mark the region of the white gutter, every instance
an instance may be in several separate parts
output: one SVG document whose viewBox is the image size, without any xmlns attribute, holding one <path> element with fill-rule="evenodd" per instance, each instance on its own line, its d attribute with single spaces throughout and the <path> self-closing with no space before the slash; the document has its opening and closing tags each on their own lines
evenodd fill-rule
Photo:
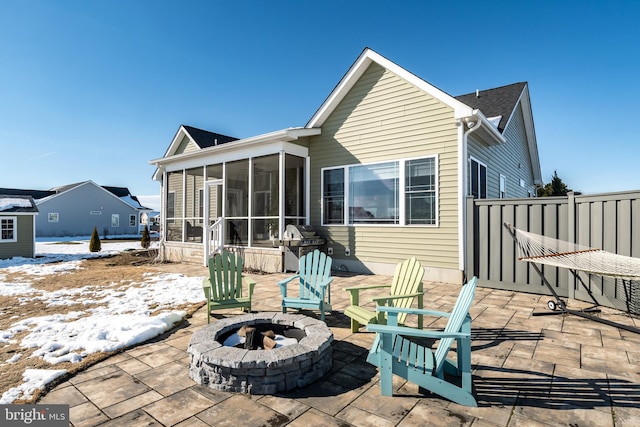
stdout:
<svg viewBox="0 0 640 427">
<path fill-rule="evenodd" d="M 186 159 L 196 157 L 200 157 L 204 154 L 214 151 L 220 153 L 235 150 L 239 146 L 246 149 L 252 146 L 256 146 L 271 142 L 283 141 L 288 142 L 296 140 L 302 137 L 321 134 L 321 128 L 290 128 L 287 129 L 238 140 L 215 146 L 161 158 L 152 160 L 148 163 L 158 166 L 178 160 Z"/>
<path fill-rule="evenodd" d="M 458 202 L 460 215 L 459 216 L 458 230 L 459 236 L 459 269 L 464 272 L 466 265 L 466 226 L 467 214 L 466 210 L 467 186 L 468 181 L 467 172 L 467 154 L 468 136 L 480 128 L 481 117 L 485 117 L 477 110 L 474 110 L 474 114 L 459 120 L 459 139 L 461 142 L 458 152 L 460 169 L 459 178 L 459 198 Z M 465 132 L 464 128 L 465 124 L 469 127 Z"/>
</svg>

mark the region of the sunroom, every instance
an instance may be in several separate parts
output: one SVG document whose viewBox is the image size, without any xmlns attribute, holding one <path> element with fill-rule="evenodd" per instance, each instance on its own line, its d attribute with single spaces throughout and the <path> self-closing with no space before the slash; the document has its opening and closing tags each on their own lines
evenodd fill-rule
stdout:
<svg viewBox="0 0 640 427">
<path fill-rule="evenodd" d="M 206 263 L 211 254 L 223 248 L 242 253 L 247 267 L 267 272 L 283 271 L 283 259 L 282 232 L 288 224 L 303 225 L 309 222 L 308 186 L 309 178 L 308 136 L 320 134 L 320 129 L 292 128 L 240 140 L 215 138 L 216 134 L 182 125 L 164 157 L 150 162 L 158 167 L 153 178 L 161 183 L 161 229 L 160 256 L 163 260 L 180 262 L 185 261 Z"/>
</svg>

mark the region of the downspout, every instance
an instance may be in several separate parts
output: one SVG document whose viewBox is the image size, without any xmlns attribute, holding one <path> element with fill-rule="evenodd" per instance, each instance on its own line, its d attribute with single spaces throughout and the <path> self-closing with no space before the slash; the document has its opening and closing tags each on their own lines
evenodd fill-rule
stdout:
<svg viewBox="0 0 640 427">
<path fill-rule="evenodd" d="M 460 128 L 459 132 L 462 136 L 461 148 L 459 151 L 459 163 L 461 169 L 459 187 L 459 209 L 461 214 L 458 226 L 458 231 L 460 238 L 461 245 L 459 245 L 459 269 L 464 273 L 466 266 L 466 247 L 467 249 L 466 232 L 467 215 L 466 208 L 466 201 L 468 189 L 467 187 L 468 179 L 467 154 L 468 136 L 475 131 L 480 128 L 480 118 L 476 115 L 474 110 L 473 114 L 458 121 Z M 468 128 L 465 132 L 464 128 L 465 123 Z"/>
</svg>

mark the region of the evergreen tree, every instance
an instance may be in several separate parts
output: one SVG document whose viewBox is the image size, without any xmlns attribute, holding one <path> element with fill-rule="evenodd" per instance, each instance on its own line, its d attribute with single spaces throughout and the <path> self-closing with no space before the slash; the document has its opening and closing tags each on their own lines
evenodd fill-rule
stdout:
<svg viewBox="0 0 640 427">
<path fill-rule="evenodd" d="M 142 235 L 141 240 L 141 244 L 142 248 L 146 249 L 149 248 L 151 241 L 150 242 L 150 237 L 149 230 L 147 225 L 145 225 Z"/>
<path fill-rule="evenodd" d="M 92 233 L 90 242 L 89 247 L 90 252 L 99 252 L 101 249 L 101 244 L 96 226 L 94 229 Z"/>
<path fill-rule="evenodd" d="M 567 186 L 558 175 L 556 170 L 554 174 L 550 183 L 545 184 L 543 187 L 539 187 L 536 194 L 540 197 L 557 196 L 565 196 L 569 192 L 574 191 L 567 187 Z"/>
</svg>

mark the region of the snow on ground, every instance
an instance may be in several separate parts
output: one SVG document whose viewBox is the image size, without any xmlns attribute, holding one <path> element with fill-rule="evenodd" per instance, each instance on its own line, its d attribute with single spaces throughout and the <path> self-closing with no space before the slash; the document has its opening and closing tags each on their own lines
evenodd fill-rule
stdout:
<svg viewBox="0 0 640 427">
<path fill-rule="evenodd" d="M 68 313 L 24 319 L 15 322 L 7 330 L 0 330 L 0 345 L 17 342 L 14 335 L 23 331 L 29 331 L 19 342 L 20 347 L 33 351 L 32 357 L 40 357 L 52 364 L 63 362 L 78 362 L 93 353 L 114 351 L 146 341 L 170 329 L 186 316 L 186 312 L 175 309 L 179 304 L 203 302 L 204 298 L 201 287 L 201 278 L 169 273 L 146 274 L 143 283 L 135 283 L 122 288 L 118 287 L 96 289 L 89 283 L 82 288 L 62 289 L 50 292 L 33 288 L 31 282 L 11 283 L 6 281 L 6 274 L 13 272 L 36 276 L 68 272 L 78 268 L 82 259 L 109 255 L 132 249 L 141 249 L 138 242 L 101 241 L 102 250 L 96 254 L 89 251 L 89 239 L 83 240 L 69 240 L 64 242 L 40 241 L 36 243 L 36 258 L 14 258 L 0 261 L 0 295 L 20 296 L 20 303 L 25 304 L 34 299 L 45 301 L 50 305 L 66 305 L 72 308 Z M 19 399 L 29 399 L 35 391 L 67 372 L 65 370 L 45 369 L 27 369 L 23 375 L 24 383 L 5 392 L 0 399 L 0 404 L 7 404 Z M 18 362 L 23 355 L 17 354 L 7 360 L 0 360 L 0 366 Z"/>
</svg>

